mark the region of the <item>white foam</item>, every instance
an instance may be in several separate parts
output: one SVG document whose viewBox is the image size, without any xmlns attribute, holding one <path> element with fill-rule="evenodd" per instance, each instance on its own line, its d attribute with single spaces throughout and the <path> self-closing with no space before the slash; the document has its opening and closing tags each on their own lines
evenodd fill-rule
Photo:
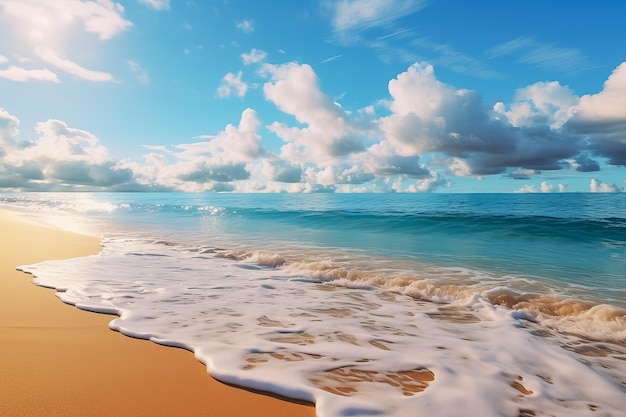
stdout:
<svg viewBox="0 0 626 417">
<path fill-rule="evenodd" d="M 624 346 L 604 344 L 603 356 L 582 355 L 580 349 L 562 349 L 563 344 L 573 347 L 582 341 L 568 336 L 536 337 L 540 328 L 507 309 L 492 305 L 478 292 L 469 298 L 464 307 L 429 303 L 366 285 L 362 288 L 345 288 L 317 282 L 291 271 L 262 267 L 256 264 L 217 257 L 208 250 L 186 250 L 180 247 L 125 240 L 108 240 L 101 255 L 71 260 L 46 262 L 21 268 L 36 275 L 36 284 L 65 289 L 58 297 L 83 309 L 120 315 L 109 326 L 126 334 L 192 350 L 214 377 L 226 382 L 315 402 L 319 417 L 384 415 L 389 416 L 429 415 L 446 416 L 474 415 L 489 416 L 518 416 L 521 410 L 534 410 L 537 415 L 570 416 L 605 416 L 624 416 L 626 367 Z M 433 372 L 434 381 L 416 381 L 406 371 Z"/>
</svg>

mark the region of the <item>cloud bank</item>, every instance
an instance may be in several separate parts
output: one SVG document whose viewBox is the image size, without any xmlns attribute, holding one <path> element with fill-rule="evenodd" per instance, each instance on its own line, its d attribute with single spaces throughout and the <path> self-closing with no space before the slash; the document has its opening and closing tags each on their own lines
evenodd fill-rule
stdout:
<svg viewBox="0 0 626 417">
<path fill-rule="evenodd" d="M 263 97 L 292 122 L 265 120 L 251 107 L 243 110 L 239 121 L 214 134 L 198 136 L 198 141 L 170 147 L 148 146 L 142 162 L 117 160 L 110 157 L 105 146 L 90 132 L 70 127 L 62 121 L 50 119 L 35 125 L 36 137 L 19 141 L 19 118 L 0 108 L 0 188 L 21 190 L 72 189 L 300 192 L 361 192 L 365 191 L 426 192 L 449 186 L 458 178 L 493 175 L 528 180 L 547 171 L 598 172 L 608 165 L 626 165 L 626 63 L 619 66 L 609 75 L 600 92 L 578 97 L 573 90 L 555 81 L 543 81 L 519 89 L 511 103 L 499 102 L 489 106 L 476 91 L 457 88 L 439 81 L 432 65 L 416 62 L 388 82 L 388 95 L 363 109 L 346 109 L 322 91 L 319 77 L 310 65 L 294 62 L 271 64 L 264 62 L 265 52 L 255 50 L 242 56 L 243 63 L 265 78 L 262 88 Z M 243 71 L 225 76 L 220 90 L 224 97 L 245 95 L 248 87 L 241 81 Z M 566 190 L 567 184 L 551 184 L 544 181 L 537 185 L 522 186 L 518 192 L 553 192 Z M 596 192 L 623 191 L 623 187 L 593 179 L 588 190 Z M 283 142 L 277 151 L 265 146 L 264 135 L 273 135 Z"/>
</svg>

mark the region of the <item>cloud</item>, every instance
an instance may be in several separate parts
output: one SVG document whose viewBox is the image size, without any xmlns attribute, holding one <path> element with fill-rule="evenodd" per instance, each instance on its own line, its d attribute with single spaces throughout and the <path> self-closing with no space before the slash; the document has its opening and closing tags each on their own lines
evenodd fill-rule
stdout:
<svg viewBox="0 0 626 417">
<path fill-rule="evenodd" d="M 514 192 L 518 193 L 550 193 L 554 191 L 554 186 L 550 184 L 546 181 L 543 181 L 538 188 L 533 185 L 525 185 L 519 189 Z M 559 191 L 563 191 L 565 189 L 563 185 L 559 183 Z"/>
<path fill-rule="evenodd" d="M 493 47 L 486 51 L 486 55 L 491 59 L 507 55 L 522 50 L 532 48 L 535 44 L 534 40 L 526 36 L 522 36 L 517 38 L 497 45 Z"/>
<path fill-rule="evenodd" d="M 8 58 L 4 57 L 6 56 L 0 55 L 0 64 L 8 63 L 9 62 Z"/>
<path fill-rule="evenodd" d="M 584 53 L 581 50 L 562 47 L 555 43 L 540 43 L 531 37 L 523 36 L 497 45 L 487 50 L 485 54 L 491 59 L 497 58 L 512 54 L 516 55 L 518 62 L 531 64 L 533 66 L 546 69 L 570 72 L 574 72 L 586 70 L 592 67 Z"/>
<path fill-rule="evenodd" d="M 580 156 L 590 149 L 597 155 L 612 156 L 616 162 L 624 145 L 618 140 L 604 142 L 607 146 L 601 147 L 596 134 L 584 136 L 569 126 L 580 106 L 578 98 L 568 88 L 552 82 L 540 83 L 521 89 L 516 97 L 521 100 L 508 106 L 500 102 L 491 110 L 484 107 L 480 95 L 474 91 L 456 89 L 437 80 L 431 65 L 415 64 L 388 83 L 391 99 L 387 102 L 392 114 L 379 119 L 378 123 L 385 138 L 397 153 L 404 156 L 421 155 L 427 153 L 440 153 L 454 161 L 449 170 L 457 174 L 468 171 L 472 175 L 488 175 L 502 173 L 508 169 L 557 170 L 569 165 L 568 160 L 577 160 L 580 166 L 590 170 L 594 166 Z M 463 160 L 463 167 L 458 163 Z"/>
<path fill-rule="evenodd" d="M 288 144 L 283 150 L 286 158 L 298 161 L 314 161 L 319 164 L 332 164 L 335 158 L 363 151 L 364 147 L 356 128 L 351 122 L 346 112 L 336 103 L 320 90 L 318 77 L 309 65 L 293 63 L 278 65 L 265 65 L 264 72 L 271 80 L 263 85 L 263 89 L 266 99 L 272 102 L 283 112 L 294 116 L 297 121 L 305 127 L 291 126 L 276 121 L 267 128 Z"/>
<path fill-rule="evenodd" d="M 515 95 L 515 101 L 507 110 L 505 104 L 500 102 L 494 105 L 494 110 L 506 117 L 511 125 L 517 127 L 525 127 L 547 125 L 552 129 L 559 128 L 572 117 L 576 105 L 578 104 L 579 98 L 569 87 L 561 86 L 559 82 L 553 81 L 551 82 L 538 82 L 530 86 L 518 89 Z"/>
<path fill-rule="evenodd" d="M 600 93 L 581 96 L 578 105 L 573 108 L 573 116 L 567 123 L 565 127 L 578 134 L 585 135 L 589 150 L 595 154 L 609 159 L 609 163 L 616 165 L 626 165 L 626 136 L 624 132 L 626 128 L 626 62 L 618 66 L 607 79 Z"/>
<path fill-rule="evenodd" d="M 111 82 L 115 81 L 112 75 L 106 72 L 94 71 L 87 69 L 72 61 L 58 56 L 54 51 L 47 49 L 38 49 L 36 52 L 39 57 L 45 61 L 58 68 L 74 76 L 88 81 L 99 82 Z"/>
<path fill-rule="evenodd" d="M 456 50 L 449 45 L 435 42 L 427 38 L 417 38 L 410 42 L 411 45 L 428 50 L 430 54 L 434 54 L 434 56 L 429 57 L 428 61 L 433 65 L 446 67 L 457 73 L 463 74 L 485 79 L 499 79 L 504 78 L 499 73 L 488 68 L 486 64 L 480 60 L 476 59 Z M 384 45 L 385 49 L 388 46 Z"/>
<path fill-rule="evenodd" d="M 530 178 L 535 175 L 541 174 L 541 171 L 529 169 L 518 169 L 506 174 L 510 177 L 517 180 L 526 180 Z"/>
<path fill-rule="evenodd" d="M 389 82 L 389 92 L 392 98 L 388 105 L 392 115 L 379 119 L 379 126 L 396 151 L 405 156 L 417 155 L 429 152 L 443 152 L 451 156 L 464 157 L 471 152 L 478 153 L 504 155 L 514 152 L 517 138 L 515 132 L 496 120 L 491 120 L 482 107 L 480 96 L 475 92 L 468 90 L 457 90 L 436 80 L 432 65 L 415 64 Z"/>
<path fill-rule="evenodd" d="M 588 126 L 595 128 L 607 124 L 622 124 L 626 122 L 626 62 L 617 67 L 608 78 L 604 84 L 602 91 L 596 94 L 582 96 L 578 105 L 575 110 L 577 125 Z"/>
<path fill-rule="evenodd" d="M 253 21 L 251 20 L 243 20 L 236 23 L 236 27 L 245 33 L 250 33 L 254 32 L 254 28 Z"/>
<path fill-rule="evenodd" d="M 269 160 L 264 162 L 263 167 L 263 172 L 265 176 L 269 181 L 273 181 L 285 183 L 301 183 L 303 172 L 301 166 L 296 164 L 291 164 L 290 162 L 282 160 L 275 160 L 271 161 Z"/>
<path fill-rule="evenodd" d="M 31 34 L 41 41 L 46 41 L 46 37 L 55 35 L 56 31 L 75 21 L 81 23 L 85 30 L 95 34 L 102 40 L 107 40 L 132 27 L 132 23 L 123 17 L 124 7 L 120 4 L 111 0 L 99 0 L 95 1 L 83 0 L 56 0 L 52 1 L 30 0 L 0 0 L 0 7 L 9 18 L 18 20 L 19 26 L 29 28 Z"/>
<path fill-rule="evenodd" d="M 133 184 L 133 173 L 118 162 L 113 160 L 108 156 L 108 152 L 94 135 L 86 131 L 68 127 L 66 123 L 52 119 L 36 124 L 35 131 L 39 136 L 35 141 L 17 142 L 19 120 L 4 110 L 0 110 L 0 184 L 5 187 L 20 189 L 47 190 L 76 189 L 122 189 Z"/>
<path fill-rule="evenodd" d="M 590 191 L 596 193 L 612 193 L 621 191 L 617 185 L 613 184 L 609 184 L 605 183 L 600 180 L 593 178 L 590 183 Z"/>
<path fill-rule="evenodd" d="M 555 81 L 542 81 L 519 89 L 511 102 L 487 106 L 476 91 L 457 88 L 437 80 L 433 66 L 416 62 L 388 82 L 388 96 L 363 109 L 345 109 L 321 89 L 321 82 L 311 66 L 294 62 L 278 65 L 261 62 L 259 75 L 266 78 L 263 87 L 264 98 L 288 117 L 285 121 L 269 120 L 263 123 L 254 109 L 244 109 L 238 123 L 227 125 L 217 133 L 194 137 L 195 141 L 166 147 L 145 145 L 146 152 L 141 162 L 119 161 L 110 157 L 106 149 L 91 132 L 70 127 L 62 121 L 51 119 L 35 125 L 36 138 L 18 142 L 19 119 L 5 110 L 0 110 L 0 186 L 22 189 L 152 189 L 185 191 L 348 192 L 364 191 L 427 192 L 450 186 L 449 177 L 499 175 L 508 178 L 529 180 L 549 170 L 600 171 L 606 163 L 617 164 L 625 158 L 626 94 L 626 64 L 619 65 L 607 79 L 601 92 L 578 97 L 570 88 Z M 241 72 L 224 78 L 224 94 L 240 95 Z M 279 151 L 272 151 L 263 146 L 262 128 L 284 141 Z M 558 185 L 545 182 L 520 187 L 519 192 L 554 192 Z M 590 185 L 592 191 L 620 191 L 624 188 L 594 179 Z M 558 184 L 559 191 L 566 191 L 567 184 Z M 248 56 L 261 56 L 256 51 Z"/>
<path fill-rule="evenodd" d="M 251 178 L 250 165 L 260 163 L 264 158 L 269 157 L 268 151 L 264 148 L 259 134 L 260 122 L 255 111 L 251 109 L 247 109 L 242 112 L 238 127 L 230 124 L 210 139 L 197 142 L 177 145 L 172 149 L 164 149 L 160 147 L 149 147 L 152 152 L 144 156 L 145 165 L 135 164 L 130 166 L 135 172 L 140 183 L 158 184 L 160 186 L 183 191 L 231 191 L 237 188 L 235 184 L 218 184 L 247 180 Z"/>
<path fill-rule="evenodd" d="M 264 51 L 253 48 L 249 53 L 245 53 L 241 54 L 241 57 L 243 62 L 246 66 L 254 63 L 258 63 L 263 62 L 267 55 L 268 54 Z"/>
<path fill-rule="evenodd" d="M 0 78 L 5 78 L 17 82 L 38 81 L 59 83 L 60 81 L 55 73 L 47 69 L 26 69 L 15 66 L 10 66 L 9 68 L 0 70 Z"/>
<path fill-rule="evenodd" d="M 199 183 L 206 183 L 210 181 L 223 182 L 230 182 L 238 180 L 245 180 L 250 177 L 250 173 L 246 170 L 246 166 L 242 163 L 218 165 L 211 165 L 203 163 L 193 167 L 193 169 L 188 172 L 181 173 L 177 178 L 184 181 L 189 181 Z"/>
<path fill-rule="evenodd" d="M 170 7 L 170 0 L 139 0 L 139 3 L 150 6 L 156 10 L 168 10 Z"/>
<path fill-rule="evenodd" d="M 222 84 L 218 87 L 217 92 L 217 96 L 220 98 L 224 98 L 229 97 L 233 95 L 240 97 L 244 97 L 248 89 L 248 85 L 241 81 L 242 71 L 239 71 L 237 74 L 229 73 L 224 76 L 222 80 Z"/>
<path fill-rule="evenodd" d="M 128 64 L 131 71 L 132 72 L 136 75 L 138 81 L 142 84 L 146 85 L 150 84 L 150 77 L 148 73 L 141 66 L 137 61 L 133 60 L 128 60 L 127 63 Z"/>
<path fill-rule="evenodd" d="M 579 154 L 575 159 L 571 160 L 564 161 L 569 164 L 570 168 L 575 171 L 582 172 L 595 172 L 600 171 L 600 166 L 598 162 L 585 154 Z"/>
<path fill-rule="evenodd" d="M 319 63 L 326 63 L 334 61 L 342 57 L 344 55 L 337 55 L 330 57 L 323 60 Z"/>
<path fill-rule="evenodd" d="M 350 43 L 357 39 L 359 33 L 375 27 L 388 26 L 398 19 L 414 13 L 420 10 L 426 6 L 429 2 L 422 0 L 341 0 L 333 3 L 330 7 L 332 15 L 332 19 L 331 23 L 335 34 L 338 40 L 343 43 Z"/>
<path fill-rule="evenodd" d="M 256 111 L 249 108 L 243 111 L 238 126 L 228 125 L 212 139 L 191 144 L 178 145 L 177 148 L 183 151 L 176 156 L 180 159 L 195 160 L 198 156 L 206 158 L 216 158 L 222 161 L 235 163 L 246 162 L 259 157 L 264 156 L 267 152 L 263 146 L 261 137 L 258 133 L 260 123 Z"/>
</svg>

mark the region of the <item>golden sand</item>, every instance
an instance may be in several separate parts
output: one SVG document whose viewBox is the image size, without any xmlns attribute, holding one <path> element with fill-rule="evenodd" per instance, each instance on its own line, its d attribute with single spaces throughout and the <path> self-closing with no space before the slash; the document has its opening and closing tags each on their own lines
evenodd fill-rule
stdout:
<svg viewBox="0 0 626 417">
<path fill-rule="evenodd" d="M 223 384 L 210 377 L 201 363 L 188 351 L 160 346 L 147 341 L 129 338 L 107 328 L 111 316 L 86 312 L 64 304 L 54 295 L 54 291 L 32 285 L 30 276 L 15 270 L 16 266 L 52 259 L 59 259 L 96 254 L 100 250 L 99 241 L 96 237 L 78 235 L 26 222 L 14 213 L 0 210 L 0 417 L 82 416 L 126 416 L 130 417 L 151 416 L 231 416 L 314 417 L 314 406 L 284 400 Z"/>
</svg>

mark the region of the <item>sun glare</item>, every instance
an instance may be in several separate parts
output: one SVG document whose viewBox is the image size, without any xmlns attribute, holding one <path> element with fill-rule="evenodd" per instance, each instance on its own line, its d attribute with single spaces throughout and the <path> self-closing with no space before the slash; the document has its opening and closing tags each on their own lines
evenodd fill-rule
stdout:
<svg viewBox="0 0 626 417">
<path fill-rule="evenodd" d="M 5 6 L 5 10 L 10 17 L 7 22 L 7 27 L 13 36 L 15 41 L 26 44 L 25 46 L 33 49 L 44 46 L 45 47 L 55 48 L 56 50 L 63 49 L 69 38 L 68 36 L 72 27 L 75 23 L 74 18 L 71 14 L 56 7 L 46 7 L 38 6 L 28 2 L 20 4 L 11 3 Z"/>
</svg>

